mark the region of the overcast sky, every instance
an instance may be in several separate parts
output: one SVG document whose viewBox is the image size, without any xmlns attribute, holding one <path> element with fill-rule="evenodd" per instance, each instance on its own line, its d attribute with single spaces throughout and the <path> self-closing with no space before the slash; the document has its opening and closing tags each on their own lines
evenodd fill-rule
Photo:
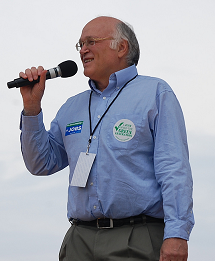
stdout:
<svg viewBox="0 0 215 261">
<path fill-rule="evenodd" d="M 100 0 L 82 1 L 60 0 L 39 0 L 35 1 L 21 0 L 8 0 L 1 3 L 0 14 L 0 28 L 1 42 L 0 55 L 1 61 L 0 94 L 0 115 L 1 119 L 0 156 L 0 261 L 51 261 L 58 260 L 58 252 L 64 236 L 69 226 L 66 215 L 68 176 L 68 168 L 49 177 L 34 177 L 25 168 L 20 150 L 19 137 L 19 121 L 22 108 L 22 100 L 18 89 L 8 89 L 6 83 L 18 77 L 18 73 L 28 67 L 42 65 L 47 69 L 54 67 L 64 60 L 72 59 L 78 64 L 79 70 L 74 77 L 66 79 L 57 79 L 48 81 L 42 105 L 44 116 L 45 125 L 47 129 L 60 106 L 71 96 L 88 89 L 87 78 L 83 76 L 83 72 L 78 53 L 75 48 L 83 27 L 88 21 L 100 15 L 107 15 L 116 17 L 129 23 L 133 26 L 140 44 L 141 54 L 138 70 L 139 74 L 159 77 L 168 82 L 178 97 L 184 113 L 186 123 L 190 153 L 190 160 L 193 173 L 194 185 L 194 211 L 196 223 L 190 238 L 189 247 L 189 261 L 213 260 L 215 226 L 214 225 L 215 206 L 214 202 L 215 194 L 214 190 L 215 158 L 214 146 L 215 142 L 215 122 L 214 118 L 215 106 L 214 98 L 215 94 L 215 0 L 209 0 L 112 0 L 106 1 Z"/>
</svg>

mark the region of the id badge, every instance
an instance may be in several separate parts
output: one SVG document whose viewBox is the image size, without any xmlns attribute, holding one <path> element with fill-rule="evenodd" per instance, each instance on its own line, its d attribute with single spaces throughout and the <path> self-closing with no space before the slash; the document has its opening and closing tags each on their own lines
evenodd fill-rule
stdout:
<svg viewBox="0 0 215 261">
<path fill-rule="evenodd" d="M 72 186 L 82 187 L 86 187 L 86 185 L 90 172 L 92 166 L 95 159 L 96 154 L 91 153 L 81 152 L 78 159 L 73 175 L 70 186 L 71 185 Z"/>
</svg>

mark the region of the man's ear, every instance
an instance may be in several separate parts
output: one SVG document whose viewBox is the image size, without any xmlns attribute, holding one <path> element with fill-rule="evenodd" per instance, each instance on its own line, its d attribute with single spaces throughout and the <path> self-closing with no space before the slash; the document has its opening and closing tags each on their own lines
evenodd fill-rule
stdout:
<svg viewBox="0 0 215 261">
<path fill-rule="evenodd" d="M 124 56 L 126 56 L 128 52 L 129 47 L 128 46 L 128 41 L 124 40 L 123 38 L 118 45 L 118 57 L 121 58 Z"/>
</svg>

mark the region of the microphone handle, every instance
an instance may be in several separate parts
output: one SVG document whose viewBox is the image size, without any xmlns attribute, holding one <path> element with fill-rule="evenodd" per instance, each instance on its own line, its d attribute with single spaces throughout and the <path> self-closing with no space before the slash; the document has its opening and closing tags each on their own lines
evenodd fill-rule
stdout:
<svg viewBox="0 0 215 261">
<path fill-rule="evenodd" d="M 32 86 L 40 81 L 40 75 L 37 80 L 29 81 L 28 79 L 20 78 L 15 79 L 12 81 L 7 83 L 7 85 L 9 89 L 12 88 L 16 87 L 17 88 L 29 85 L 33 85 Z M 60 76 L 60 74 L 56 72 L 57 67 L 52 69 L 48 70 L 46 74 L 46 79 L 49 79 L 54 78 Z M 52 71 L 54 71 L 55 74 L 54 75 Z"/>
<path fill-rule="evenodd" d="M 30 81 L 27 79 L 20 78 L 14 79 L 15 80 L 7 83 L 8 87 L 8 88 L 12 88 L 16 87 L 17 88 L 29 85 L 33 85 L 32 86 L 37 83 L 39 82 L 40 78 L 39 76 L 37 80 Z"/>
</svg>

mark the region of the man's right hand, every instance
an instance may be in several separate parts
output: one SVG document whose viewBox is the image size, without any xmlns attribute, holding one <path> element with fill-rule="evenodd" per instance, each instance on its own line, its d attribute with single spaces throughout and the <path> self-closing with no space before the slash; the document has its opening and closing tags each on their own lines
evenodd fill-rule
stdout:
<svg viewBox="0 0 215 261">
<path fill-rule="evenodd" d="M 32 67 L 31 69 L 26 69 L 25 72 L 26 73 L 20 72 L 19 76 L 30 81 L 37 80 L 39 75 L 40 77 L 40 81 L 34 85 L 32 86 L 30 85 L 19 88 L 23 99 L 24 110 L 23 112 L 25 116 L 35 116 L 39 114 L 41 110 L 41 102 L 44 92 L 45 88 L 46 74 L 47 71 L 41 66 L 37 67 L 39 68 Z"/>
</svg>

